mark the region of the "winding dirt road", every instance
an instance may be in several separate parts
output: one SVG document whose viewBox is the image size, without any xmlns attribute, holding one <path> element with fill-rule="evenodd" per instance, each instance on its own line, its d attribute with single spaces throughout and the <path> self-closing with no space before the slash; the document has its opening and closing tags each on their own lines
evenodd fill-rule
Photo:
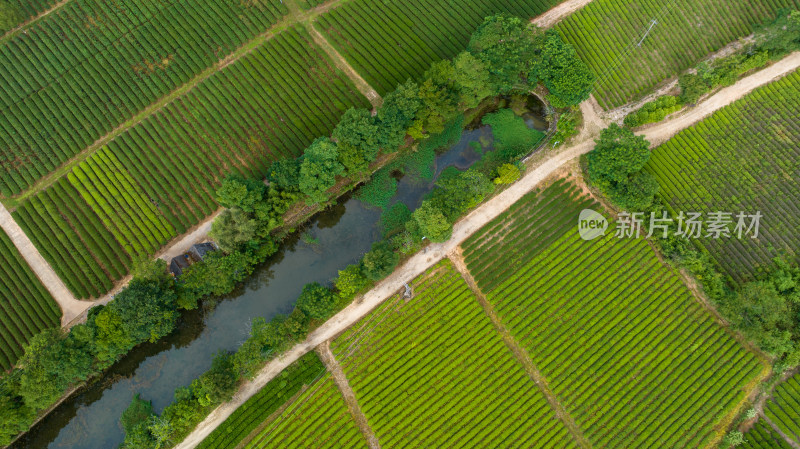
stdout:
<svg viewBox="0 0 800 449">
<path fill-rule="evenodd" d="M 523 178 L 476 209 L 456 224 L 451 239 L 443 243 L 430 245 L 426 251 L 414 255 L 393 273 L 364 295 L 361 300 L 354 302 L 310 334 L 306 340 L 267 364 L 255 379 L 245 384 L 231 401 L 218 407 L 182 442 L 175 449 L 193 449 L 239 407 L 286 367 L 308 352 L 336 336 L 402 289 L 405 284 L 422 274 L 445 257 L 471 235 L 503 212 L 568 162 L 590 151 L 594 146 L 595 133 L 587 133 L 583 140 L 567 148 L 528 171 Z M 800 53 L 794 53 L 773 66 L 742 79 L 733 86 L 720 91 L 687 112 L 640 133 L 652 142 L 661 142 L 725 106 L 743 97 L 755 88 L 767 84 L 800 68 Z"/>
</svg>

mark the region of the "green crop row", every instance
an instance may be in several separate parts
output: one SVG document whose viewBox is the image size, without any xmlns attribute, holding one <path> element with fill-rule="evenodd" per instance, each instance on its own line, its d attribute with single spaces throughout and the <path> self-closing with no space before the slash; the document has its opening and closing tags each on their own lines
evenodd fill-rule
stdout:
<svg viewBox="0 0 800 449">
<path fill-rule="evenodd" d="M 41 254 L 49 263 L 71 291 L 79 298 L 98 297 L 113 286 L 113 281 L 124 276 L 130 268 L 132 259 L 128 252 L 105 226 L 100 218 L 86 202 L 67 178 L 63 178 L 50 188 L 21 205 L 12 215 L 30 238 Z"/>
<path fill-rule="evenodd" d="M 4 28 L 0 25 L 0 34 L 4 33 L 15 26 L 20 24 L 40 14 L 53 6 L 59 0 L 4 0 L 9 6 L 4 10 L 4 14 L 12 14 L 4 18 L 4 23 L 9 25 Z"/>
<path fill-rule="evenodd" d="M 790 449 L 793 447 L 788 443 L 769 426 L 763 419 L 759 419 L 753 427 L 745 434 L 744 443 L 738 447 L 744 449 Z"/>
<path fill-rule="evenodd" d="M 775 257 L 781 256 L 796 260 L 800 237 L 800 186 L 797 182 L 797 163 L 800 153 L 796 143 L 800 138 L 800 130 L 796 123 L 796 112 L 800 107 L 800 72 L 795 72 L 783 79 L 761 88 L 676 136 L 654 150 L 646 169 L 655 175 L 660 185 L 660 195 L 674 211 L 732 212 L 735 225 L 737 213 L 754 214 L 759 211 L 763 215 L 757 240 L 749 236 L 700 240 L 728 275 L 739 283 L 755 278 L 762 267 L 769 266 Z"/>
<path fill-rule="evenodd" d="M 316 25 L 338 49 L 341 53 L 380 94 L 385 94 L 408 79 L 419 79 L 432 63 L 453 57 L 466 48 L 471 35 L 484 18 L 494 14 L 505 13 L 530 19 L 558 4 L 559 0 L 468 0 L 456 2 L 449 0 L 420 0 L 412 2 L 397 0 L 386 0 L 379 2 L 368 0 L 348 1 L 320 17 Z"/>
<path fill-rule="evenodd" d="M 692 67 L 707 55 L 752 32 L 755 26 L 774 18 L 780 8 L 800 8 L 800 0 L 676 0 L 670 3 L 653 0 L 595 0 L 559 24 L 557 28 L 576 49 L 582 60 L 588 64 L 598 77 L 594 94 L 604 109 L 622 105 L 646 95 L 658 84 Z M 658 22 L 651 28 L 651 20 Z"/>
<path fill-rule="evenodd" d="M 265 423 L 270 416 L 301 391 L 302 387 L 312 385 L 325 370 L 325 366 L 321 362 L 315 352 L 310 352 L 285 369 L 276 377 L 268 383 L 255 395 L 240 407 L 199 445 L 197 449 L 226 449 L 235 447 L 256 429 Z"/>
<path fill-rule="evenodd" d="M 132 258 L 152 254 L 169 239 L 186 231 L 216 210 L 215 191 L 224 177 L 234 172 L 249 177 L 264 176 L 271 163 L 278 159 L 298 156 L 316 137 L 329 135 L 343 113 L 351 106 L 367 106 L 368 102 L 317 46 L 301 26 L 283 32 L 235 63 L 211 77 L 143 122 L 125 132 L 71 171 L 64 180 L 25 201 L 15 213 L 36 245 L 78 297 L 96 296 L 108 290 L 112 281 L 125 274 Z M 111 242 L 111 253 L 100 245 L 100 240 Z M 55 195 L 65 188 L 69 192 L 64 195 Z M 98 234 L 84 231 L 97 228 Z"/>
<path fill-rule="evenodd" d="M 466 264 L 482 291 L 488 292 L 496 288 L 504 276 L 517 270 L 532 256 L 543 250 L 569 230 L 577 226 L 577 220 L 581 210 L 600 207 L 592 199 L 582 196 L 578 188 L 562 180 L 558 180 L 550 186 L 530 193 L 506 212 L 498 217 L 462 244 L 464 251 Z M 503 263 L 496 263 L 496 255 L 502 255 Z"/>
<path fill-rule="evenodd" d="M 157 99 L 167 94 L 277 22 L 288 10 L 280 0 L 230 2 L 223 0 L 191 0 L 170 3 L 153 0 L 122 0 L 114 2 L 91 0 L 74 0 L 0 46 L 0 108 L 0 165 L 0 190 L 5 196 L 20 192 Z"/>
<path fill-rule="evenodd" d="M 248 449 L 275 448 L 321 449 L 326 448 L 368 448 L 367 443 L 352 417 L 331 375 L 327 373 L 314 383 L 244 447 Z"/>
<path fill-rule="evenodd" d="M 549 385 L 594 447 L 656 447 L 697 448 L 711 441 L 716 427 L 745 395 L 740 389 L 757 375 L 763 367 L 695 301 L 676 273 L 662 264 L 645 240 L 617 239 L 612 221 L 605 237 L 590 241 L 581 240 L 576 229 L 578 211 L 591 203 L 572 186 L 559 183 L 525 198 L 514 206 L 517 212 L 478 231 L 474 239 L 465 243 L 465 254 L 473 267 L 494 273 L 479 282 L 504 325 L 519 342 L 548 381 Z M 571 210 L 567 231 L 563 227 L 554 241 L 546 239 L 537 228 L 547 225 L 550 210 Z M 527 235 L 550 242 L 544 247 L 512 253 Z M 536 213 L 533 219 L 524 216 Z"/>
<path fill-rule="evenodd" d="M 546 401 L 544 396 L 506 346 L 466 283 L 448 262 L 442 262 L 413 282 L 414 297 L 407 301 L 399 297 L 391 299 L 346 331 L 332 343 L 332 348 L 344 371 L 371 428 L 384 448 L 419 447 L 523 447 L 558 448 L 575 447 L 575 443 Z"/>
<path fill-rule="evenodd" d="M 800 375 L 795 375 L 778 386 L 775 391 L 772 399 L 765 408 L 765 415 L 786 434 L 796 441 L 800 441 Z"/>
<path fill-rule="evenodd" d="M 5 370 L 10 369 L 23 352 L 23 347 L 35 335 L 45 329 L 58 326 L 60 322 L 61 312 L 52 297 L 32 271 L 4 231 L 0 230 L 0 324 L 0 369 Z"/>
</svg>

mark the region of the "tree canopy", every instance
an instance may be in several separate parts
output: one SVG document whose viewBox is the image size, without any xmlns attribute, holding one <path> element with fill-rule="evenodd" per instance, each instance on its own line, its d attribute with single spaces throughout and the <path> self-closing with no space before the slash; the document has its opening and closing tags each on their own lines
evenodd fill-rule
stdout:
<svg viewBox="0 0 800 449">
<path fill-rule="evenodd" d="M 307 195 L 309 204 L 320 203 L 326 201 L 328 197 L 327 190 L 335 185 L 337 176 L 343 173 L 344 168 L 338 160 L 338 150 L 336 144 L 328 138 L 323 137 L 317 139 L 306 149 L 300 166 L 299 187 L 300 191 Z"/>
</svg>

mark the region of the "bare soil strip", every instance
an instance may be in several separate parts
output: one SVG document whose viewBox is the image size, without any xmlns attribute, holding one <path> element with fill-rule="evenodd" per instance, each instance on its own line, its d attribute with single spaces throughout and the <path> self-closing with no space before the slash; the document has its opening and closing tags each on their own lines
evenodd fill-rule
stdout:
<svg viewBox="0 0 800 449">
<path fill-rule="evenodd" d="M 491 305 L 487 300 L 469 271 L 464 261 L 462 250 L 459 246 L 448 255 L 454 266 L 461 275 L 475 295 L 482 308 L 505 343 L 514 356 L 523 367 L 528 375 L 545 397 L 548 403 L 555 413 L 558 419 L 562 421 L 580 448 L 589 449 L 593 448 L 580 428 L 549 387 L 547 380 L 539 371 L 527 353 L 505 327 Z"/>
<path fill-rule="evenodd" d="M 318 354 L 332 376 L 334 381 L 342 394 L 349 410 L 359 428 L 367 441 L 370 449 L 380 449 L 379 441 L 370 426 L 357 401 L 354 393 L 342 368 L 331 351 L 330 346 L 330 341 L 328 341 L 317 347 Z"/>
</svg>

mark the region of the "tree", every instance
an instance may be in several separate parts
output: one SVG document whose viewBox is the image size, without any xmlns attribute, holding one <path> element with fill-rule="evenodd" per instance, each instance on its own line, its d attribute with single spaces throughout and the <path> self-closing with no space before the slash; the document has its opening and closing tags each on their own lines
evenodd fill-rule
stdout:
<svg viewBox="0 0 800 449">
<path fill-rule="evenodd" d="M 488 68 L 490 81 L 493 95 L 508 93 L 523 81 L 523 76 L 529 72 L 529 66 L 535 55 L 534 37 L 537 29 L 533 27 L 529 28 L 527 22 L 517 17 L 512 17 L 504 15 L 494 15 L 486 18 L 473 34 L 467 48 L 470 52 Z M 525 87 L 533 87 L 535 79 Z"/>
<path fill-rule="evenodd" d="M 382 148 L 386 151 L 396 151 L 402 143 L 408 129 L 414 120 L 418 111 L 422 104 L 419 95 L 419 86 L 410 80 L 398 86 L 394 91 L 385 96 L 382 106 L 378 109 L 377 116 L 379 123 L 379 140 Z"/>
<path fill-rule="evenodd" d="M 341 298 L 351 298 L 368 285 L 369 281 L 364 275 L 359 265 L 350 264 L 344 270 L 340 270 L 334 284 Z"/>
<path fill-rule="evenodd" d="M 548 30 L 544 36 L 538 57 L 534 61 L 529 72 L 528 78 L 532 80 L 540 79 L 550 93 L 550 100 L 555 107 L 560 108 L 576 105 L 589 98 L 595 80 L 595 76 L 588 67 L 579 57 L 574 47 L 564 41 L 557 30 Z"/>
<path fill-rule="evenodd" d="M 780 294 L 773 283 L 767 280 L 746 283 L 739 292 L 720 304 L 720 308 L 732 325 L 740 331 L 749 339 L 753 341 L 766 352 L 777 357 L 793 352 L 795 348 L 792 338 L 792 332 L 795 328 L 794 316 L 791 306 L 786 297 Z"/>
<path fill-rule="evenodd" d="M 392 273 L 394 269 L 399 262 L 399 257 L 386 242 L 380 241 L 373 244 L 371 250 L 365 254 L 362 260 L 362 271 L 367 278 L 374 281 L 380 280 Z"/>
<path fill-rule="evenodd" d="M 418 209 L 413 212 L 412 216 L 418 225 L 420 232 L 432 242 L 442 242 L 446 241 L 450 238 L 452 231 L 452 226 L 443 213 L 429 200 L 425 200 Z"/>
<path fill-rule="evenodd" d="M 238 208 L 248 213 L 252 213 L 257 204 L 261 202 L 263 197 L 266 192 L 266 187 L 264 183 L 256 180 L 246 179 L 236 175 L 232 175 L 225 179 L 220 188 L 217 189 L 216 194 L 218 202 L 223 206 L 229 208 Z"/>
<path fill-rule="evenodd" d="M 232 355 L 222 351 L 215 355 L 210 369 L 191 383 L 191 391 L 201 406 L 206 407 L 230 400 L 237 386 L 238 379 L 233 362 Z"/>
<path fill-rule="evenodd" d="M 0 0 L 0 31 L 7 31 L 13 28 L 23 20 L 22 14 L 18 8 L 8 0 Z"/>
<path fill-rule="evenodd" d="M 658 187 L 657 183 L 650 174 L 642 171 L 650 156 L 649 144 L 643 137 L 635 135 L 631 130 L 613 124 L 608 128 L 603 130 L 594 150 L 588 154 L 588 173 L 591 182 L 597 186 L 619 206 L 633 210 L 643 210 L 651 205 Z"/>
<path fill-rule="evenodd" d="M 373 118 L 369 110 L 363 109 L 350 108 L 342 117 L 336 127 L 333 131 L 332 136 L 339 146 L 348 146 L 356 149 L 368 163 L 376 159 L 379 149 L 379 130 L 375 118 Z"/>
<path fill-rule="evenodd" d="M 744 436 L 741 432 L 737 430 L 733 430 L 726 434 L 723 440 L 723 444 L 728 447 L 735 447 L 745 443 Z"/>
<path fill-rule="evenodd" d="M 18 393 L 24 399 L 24 403 L 36 411 L 45 408 L 58 399 L 70 383 L 79 379 L 77 375 L 64 360 L 64 342 L 62 333 L 60 329 L 48 329 L 34 336 L 25 348 L 24 354 L 18 361 L 18 366 L 23 368 L 20 375 Z"/>
<path fill-rule="evenodd" d="M 274 162 L 270 167 L 267 176 L 271 186 L 280 190 L 290 192 L 295 192 L 299 190 L 300 162 L 299 158 L 284 158 Z"/>
<path fill-rule="evenodd" d="M 475 169 L 471 169 L 461 172 L 454 167 L 450 167 L 443 172 L 436 184 L 437 188 L 431 194 L 432 203 L 442 212 L 448 221 L 453 222 L 465 212 L 479 204 L 489 194 L 495 189 L 494 184 L 483 174 Z"/>
<path fill-rule="evenodd" d="M 242 209 L 236 208 L 224 210 L 213 222 L 209 235 L 218 245 L 220 249 L 228 253 L 240 250 L 246 244 L 254 240 L 259 232 L 259 222 L 247 214 Z"/>
<path fill-rule="evenodd" d="M 504 164 L 498 168 L 498 176 L 493 180 L 494 184 L 500 185 L 505 184 L 510 184 L 515 182 L 520 178 L 521 174 L 520 170 L 516 165 L 510 164 Z"/>
<path fill-rule="evenodd" d="M 209 253 L 204 260 L 189 267 L 180 278 L 180 291 L 179 307 L 186 309 L 193 309 L 197 307 L 197 299 L 207 295 L 221 295 L 226 294 L 233 290 L 238 283 L 243 281 L 253 270 L 254 260 L 250 254 L 238 251 L 227 254 L 219 252 Z"/>
<path fill-rule="evenodd" d="M 337 161 L 338 151 L 336 144 L 328 138 L 317 138 L 305 151 L 301 165 L 299 183 L 300 191 L 308 196 L 307 204 L 321 203 L 327 200 L 328 196 L 326 191 L 335 185 L 337 176 L 343 173 L 344 167 Z"/>
<path fill-rule="evenodd" d="M 310 318 L 322 320 L 327 318 L 335 311 L 337 299 L 335 293 L 329 289 L 315 282 L 305 285 L 300 296 L 297 301 L 296 307 Z"/>
<path fill-rule="evenodd" d="M 452 66 L 447 60 L 441 63 L 435 64 L 426 73 L 426 80 L 419 86 L 419 97 L 422 103 L 416 114 L 416 118 L 409 129 L 409 133 L 413 138 L 421 139 L 427 134 L 436 134 L 444 131 L 445 123 L 457 113 L 458 93 L 451 81 L 452 71 Z"/>
<path fill-rule="evenodd" d="M 27 431 L 34 420 L 36 416 L 36 412 L 29 407 L 17 396 L 4 392 L 0 392 L 0 445 L 7 445 L 15 436 L 21 432 Z M 7 389 L 12 391 L 12 388 Z"/>
<path fill-rule="evenodd" d="M 474 108 L 478 106 L 483 99 L 492 95 L 492 91 L 489 72 L 484 63 L 468 52 L 461 52 L 453 61 L 454 73 L 453 75 L 459 91 L 459 101 L 461 108 Z"/>
<path fill-rule="evenodd" d="M 155 416 L 151 402 L 142 400 L 138 394 L 135 394 L 128 408 L 122 414 L 120 421 L 125 433 L 125 439 L 122 448 L 127 449 L 151 449 L 155 447 L 156 441 L 151 434 L 148 428 L 149 421 Z"/>
<path fill-rule="evenodd" d="M 154 342 L 173 331 L 178 317 L 176 302 L 177 296 L 174 290 L 161 288 L 157 283 L 133 279 L 125 289 L 120 292 L 106 308 L 119 316 L 124 334 L 130 337 L 135 344 L 147 341 Z"/>
</svg>

